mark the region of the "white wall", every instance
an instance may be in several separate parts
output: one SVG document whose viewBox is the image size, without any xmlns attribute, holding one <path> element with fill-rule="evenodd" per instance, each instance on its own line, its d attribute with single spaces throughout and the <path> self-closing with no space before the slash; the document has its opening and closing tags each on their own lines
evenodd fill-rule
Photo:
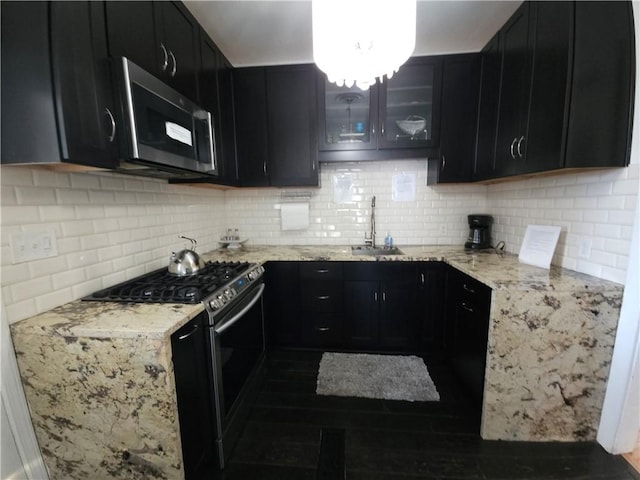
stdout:
<svg viewBox="0 0 640 480">
<path fill-rule="evenodd" d="M 191 244 L 176 237 L 181 234 L 199 240 L 198 251 L 203 252 L 216 248 L 224 212 L 224 193 L 218 190 L 171 185 L 163 181 L 106 173 L 63 173 L 34 168 L 3 166 L 1 170 L 1 235 L 0 240 L 2 291 L 2 300 L 9 323 L 25 318 L 168 264 L 169 254 Z M 14 265 L 10 245 L 11 234 L 24 231 L 39 232 L 52 229 L 56 235 L 58 256 Z"/>
<path fill-rule="evenodd" d="M 278 245 L 282 244 L 339 245 L 361 244 L 369 227 L 371 196 L 376 195 L 377 240 L 380 244 L 388 230 L 398 245 L 463 244 L 468 233 L 467 214 L 488 213 L 495 217 L 494 242 L 504 239 L 510 252 L 518 252 L 527 223 L 561 224 L 564 232 L 553 263 L 622 283 L 626 273 L 632 221 L 638 188 L 638 164 L 622 169 L 555 176 L 489 185 L 426 185 L 426 163 L 423 159 L 349 164 L 321 164 L 321 188 L 299 189 L 278 189 L 274 188 L 222 190 L 169 185 L 162 181 L 105 173 L 63 173 L 27 167 L 2 167 L 2 230 L 0 238 L 2 297 L 9 323 L 34 315 L 116 283 L 166 265 L 169 253 L 186 245 L 176 237 L 181 234 L 198 238 L 200 253 L 218 247 L 217 239 L 229 228 L 239 228 L 242 236 L 249 238 L 249 244 Z M 9 242 L 11 233 L 54 229 L 57 239 L 58 257 L 13 265 Z M 311 225 L 307 230 L 282 232 L 280 225 L 281 193 L 300 190 L 311 191 L 310 213 Z M 411 202 L 392 202 L 392 177 L 400 173 L 416 174 L 416 200 Z M 334 203 L 332 179 L 343 174 L 352 175 L 355 195 L 353 204 Z M 588 259 L 580 259 L 578 246 L 582 238 L 591 240 L 591 252 Z"/>
</svg>

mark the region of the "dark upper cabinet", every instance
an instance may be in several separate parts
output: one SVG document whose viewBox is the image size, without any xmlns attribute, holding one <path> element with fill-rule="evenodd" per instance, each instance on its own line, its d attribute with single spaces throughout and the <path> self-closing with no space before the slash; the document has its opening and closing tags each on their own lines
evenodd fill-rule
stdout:
<svg viewBox="0 0 640 480">
<path fill-rule="evenodd" d="M 181 2 L 159 2 L 143 1 L 129 2 L 107 1 L 105 6 L 107 27 L 109 36 L 109 52 L 113 58 L 124 56 L 154 75 L 197 103 L 198 99 L 198 41 L 199 35 L 197 22 Z"/>
<path fill-rule="evenodd" d="M 474 152 L 474 142 L 476 135 L 479 77 L 479 54 L 462 54 L 445 56 L 443 62 L 442 99 L 440 122 L 440 155 L 429 160 L 428 173 L 428 183 L 467 182 L 472 180 Z"/>
<path fill-rule="evenodd" d="M 529 47 L 529 15 L 530 3 L 525 1 L 500 31 L 500 39 L 502 62 L 502 71 L 497 132 L 497 143 L 494 172 L 495 176 L 503 176 L 520 172 L 524 155 L 524 143 L 526 139 L 526 132 L 531 76 L 531 65 L 532 53 Z"/>
<path fill-rule="evenodd" d="M 632 8 L 630 2 L 525 2 L 482 52 L 482 81 L 474 179 L 481 180 L 567 168 L 624 166 L 629 164 L 634 88 L 635 57 Z M 500 56 L 500 72 L 499 95 L 495 101 L 496 83 L 496 47 Z"/>
<path fill-rule="evenodd" d="M 200 97 L 200 106 L 212 114 L 214 131 L 216 160 L 219 174 L 215 181 L 221 183 L 234 185 L 237 180 L 237 174 L 235 162 L 235 132 L 233 122 L 233 112 L 231 70 L 229 63 L 214 43 L 202 29 L 200 35 L 200 67 L 198 76 Z"/>
<path fill-rule="evenodd" d="M 114 112 L 103 5 L 97 2 L 2 2 L 2 163 L 50 163 L 65 162 L 113 169 L 118 164 Z"/>
<path fill-rule="evenodd" d="M 126 57 L 139 66 L 150 73 L 157 74 L 159 70 L 158 65 L 158 48 L 159 42 L 156 37 L 156 28 L 154 2 L 141 0 L 133 2 L 115 1 L 105 1 L 105 7 L 109 46 L 109 51 L 112 57 Z"/>
<path fill-rule="evenodd" d="M 630 158 L 635 88 L 635 56 L 632 2 L 589 2 L 575 2 L 575 41 L 573 61 L 573 82 L 571 94 L 565 167 L 627 166 Z"/>
<path fill-rule="evenodd" d="M 440 96 L 442 73 L 442 57 L 412 57 L 394 76 L 363 91 L 356 87 L 339 87 L 328 81 L 325 74 L 318 72 L 318 123 L 319 157 L 320 161 L 341 161 L 372 160 L 425 157 L 435 151 L 439 140 Z"/>
<path fill-rule="evenodd" d="M 318 185 L 315 115 L 315 67 L 311 65 L 234 69 L 234 91 L 237 159 L 239 182 L 241 186 L 289 186 Z"/>
<path fill-rule="evenodd" d="M 264 67 L 252 67 L 233 70 L 233 82 L 237 160 L 239 184 L 243 186 L 269 186 L 268 167 L 268 142 L 267 119 L 266 78 Z"/>
<path fill-rule="evenodd" d="M 164 78 L 169 85 L 198 103 L 198 53 L 199 25 L 195 19 L 181 2 L 168 1 L 166 2 L 154 2 L 156 29 L 156 36 L 159 43 L 159 63 L 160 69 L 164 74 Z"/>
<path fill-rule="evenodd" d="M 480 52 L 480 79 L 478 103 L 478 110 L 477 131 L 475 149 L 475 158 L 473 176 L 473 180 L 483 180 L 493 176 L 496 144 L 496 130 L 498 110 L 498 103 L 500 88 L 501 58 L 499 48 L 500 34 L 496 34 Z"/>
<path fill-rule="evenodd" d="M 280 186 L 318 186 L 316 113 L 316 95 L 315 82 L 316 70 L 312 64 L 292 66 L 272 67 L 266 68 L 268 138 L 269 146 L 269 175 L 271 185 Z"/>
</svg>

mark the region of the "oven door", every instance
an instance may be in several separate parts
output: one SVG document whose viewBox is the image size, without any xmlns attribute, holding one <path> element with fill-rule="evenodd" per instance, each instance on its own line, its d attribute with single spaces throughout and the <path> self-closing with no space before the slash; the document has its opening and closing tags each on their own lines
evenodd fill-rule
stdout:
<svg viewBox="0 0 640 480">
<path fill-rule="evenodd" d="M 225 461 L 240 432 L 243 422 L 247 415 L 256 392 L 258 378 L 265 356 L 265 343 L 262 300 L 265 283 L 259 282 L 246 291 L 236 300 L 231 308 L 210 329 L 210 343 L 212 350 L 212 362 L 214 393 L 216 408 L 217 439 L 216 443 L 220 468 L 224 468 Z"/>
</svg>

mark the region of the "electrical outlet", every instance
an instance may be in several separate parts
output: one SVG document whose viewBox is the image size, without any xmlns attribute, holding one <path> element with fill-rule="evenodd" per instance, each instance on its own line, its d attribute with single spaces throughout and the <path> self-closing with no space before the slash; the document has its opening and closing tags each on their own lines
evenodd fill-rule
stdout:
<svg viewBox="0 0 640 480">
<path fill-rule="evenodd" d="M 442 223 L 439 227 L 439 235 L 443 236 L 446 235 L 447 235 L 447 225 L 446 223 Z"/>
<path fill-rule="evenodd" d="M 52 230 L 43 232 L 29 232 L 12 234 L 10 238 L 10 245 L 13 257 L 13 264 L 26 262 L 38 259 L 57 256 L 57 247 L 55 234 Z"/>
<path fill-rule="evenodd" d="M 584 237 L 579 240 L 579 246 L 578 257 L 585 259 L 589 259 L 591 254 L 592 244 L 592 239 L 590 238 Z"/>
</svg>

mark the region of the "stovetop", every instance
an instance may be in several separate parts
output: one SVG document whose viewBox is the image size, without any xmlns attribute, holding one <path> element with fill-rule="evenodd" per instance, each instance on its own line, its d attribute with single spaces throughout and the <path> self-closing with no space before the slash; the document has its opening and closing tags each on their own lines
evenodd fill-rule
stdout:
<svg viewBox="0 0 640 480">
<path fill-rule="evenodd" d="M 197 274 L 181 277 L 169 274 L 166 267 L 144 275 L 96 292 L 82 299 L 84 300 L 147 303 L 198 303 L 229 283 L 251 268 L 251 264 L 244 262 L 208 262 Z"/>
</svg>

